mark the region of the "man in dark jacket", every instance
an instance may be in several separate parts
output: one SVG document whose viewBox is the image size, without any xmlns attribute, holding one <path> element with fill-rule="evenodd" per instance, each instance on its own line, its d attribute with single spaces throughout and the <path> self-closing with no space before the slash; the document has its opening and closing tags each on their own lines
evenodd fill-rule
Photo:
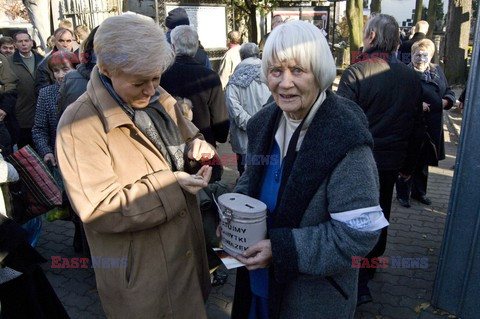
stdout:
<svg viewBox="0 0 480 319">
<path fill-rule="evenodd" d="M 368 20 L 364 31 L 363 42 L 364 46 L 363 53 L 358 59 L 359 62 L 352 65 L 343 73 L 337 93 L 356 102 L 364 110 L 369 122 L 369 128 L 374 140 L 374 156 L 377 166 L 380 184 L 380 205 L 387 220 L 389 219 L 394 184 L 399 174 L 403 176 L 410 176 L 413 170 L 423 134 L 422 119 L 421 83 L 415 72 L 397 59 L 394 52 L 398 46 L 399 36 L 398 24 L 392 16 L 381 14 Z M 373 277 L 375 268 L 368 274 L 365 269 L 360 269 L 358 305 L 372 300 L 367 285 L 369 277 Z M 378 243 L 367 257 L 377 257 L 382 255 L 386 246 L 387 228 L 384 228 Z"/>
<path fill-rule="evenodd" d="M 171 33 L 172 46 L 176 55 L 175 63 L 162 75 L 160 85 L 173 96 L 190 99 L 193 105 L 193 122 L 204 136 L 206 141 L 216 147 L 216 142 L 224 143 L 227 139 L 229 128 L 229 120 L 224 97 L 219 76 L 213 71 L 195 61 L 194 57 L 197 50 L 198 42 L 198 35 L 195 30 L 188 26 L 178 26 Z M 220 179 L 214 167 L 214 171 L 211 180 Z"/>
<path fill-rule="evenodd" d="M 425 39 L 429 28 L 429 25 L 427 21 L 422 20 L 417 22 L 415 26 L 415 32 L 412 38 L 408 40 L 401 44 L 398 50 L 398 59 L 404 63 L 409 64 L 411 60 L 411 48 L 414 43 L 420 40 Z"/>
<path fill-rule="evenodd" d="M 20 31 L 14 35 L 15 44 L 17 49 L 13 55 L 8 58 L 10 67 L 18 78 L 17 87 L 17 93 L 18 95 L 15 106 L 15 113 L 20 128 L 19 137 L 17 143 L 19 149 L 28 144 L 33 145 L 31 129 L 32 129 L 34 122 L 36 104 L 35 85 L 35 79 L 38 67 L 42 59 L 41 56 L 32 50 L 33 42 L 29 34 L 23 31 Z"/>
</svg>

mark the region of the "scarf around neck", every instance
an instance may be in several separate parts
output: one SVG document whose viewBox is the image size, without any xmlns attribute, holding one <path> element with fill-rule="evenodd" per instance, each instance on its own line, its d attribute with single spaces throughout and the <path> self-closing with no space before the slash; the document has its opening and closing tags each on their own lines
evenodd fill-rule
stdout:
<svg viewBox="0 0 480 319">
<path fill-rule="evenodd" d="M 159 100 L 160 92 L 156 90 L 147 107 L 142 109 L 133 109 L 130 105 L 126 104 L 113 88 L 111 80 L 106 76 L 99 72 L 99 76 L 106 89 L 139 130 L 145 135 L 160 152 L 164 157 L 172 171 L 183 171 L 185 162 L 184 159 L 185 143 L 176 124 L 168 114 Z"/>
</svg>

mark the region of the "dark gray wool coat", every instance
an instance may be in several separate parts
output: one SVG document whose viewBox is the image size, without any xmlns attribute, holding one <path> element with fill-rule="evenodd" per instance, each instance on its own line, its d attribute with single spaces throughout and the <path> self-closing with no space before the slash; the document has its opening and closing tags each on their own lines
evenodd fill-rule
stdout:
<svg viewBox="0 0 480 319">
<path fill-rule="evenodd" d="M 370 232 L 356 230 L 331 218 L 334 214 L 378 205 L 379 189 L 377 171 L 371 149 L 372 139 L 364 113 L 357 104 L 327 91 L 327 96 L 315 115 L 307 131 L 285 186 L 284 194 L 277 206 L 269 236 L 272 246 L 273 259 L 271 270 L 269 296 L 270 318 L 323 318 L 353 318 L 356 306 L 358 269 L 352 268 L 352 256 L 365 256 L 375 245 L 380 231 Z M 250 120 L 247 129 L 249 141 L 248 154 L 261 155 L 269 154 L 282 110 L 273 102 L 261 110 Z M 237 185 L 236 191 L 258 198 L 265 166 L 249 166 Z M 236 290 L 235 301 L 242 300 L 246 306 L 245 297 L 249 293 L 239 285 Z M 241 308 L 235 306 L 231 318 L 244 318 L 236 312 Z"/>
</svg>

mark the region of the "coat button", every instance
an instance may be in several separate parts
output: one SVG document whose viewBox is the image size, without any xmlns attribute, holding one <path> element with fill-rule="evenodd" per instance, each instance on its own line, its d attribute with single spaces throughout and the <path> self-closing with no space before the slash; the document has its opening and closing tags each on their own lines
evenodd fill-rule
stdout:
<svg viewBox="0 0 480 319">
<path fill-rule="evenodd" d="M 186 257 L 191 257 L 192 255 L 192 251 L 190 250 L 189 249 L 186 253 Z"/>
<path fill-rule="evenodd" d="M 181 218 L 182 217 L 185 217 L 186 215 L 186 211 L 184 210 L 183 209 L 180 213 Z"/>
</svg>

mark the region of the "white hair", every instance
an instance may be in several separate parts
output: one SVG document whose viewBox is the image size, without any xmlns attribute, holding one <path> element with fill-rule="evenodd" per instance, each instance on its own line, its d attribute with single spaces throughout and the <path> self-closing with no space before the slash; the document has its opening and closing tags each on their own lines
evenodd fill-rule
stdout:
<svg viewBox="0 0 480 319">
<path fill-rule="evenodd" d="M 197 32 L 190 26 L 185 25 L 181 25 L 174 28 L 171 32 L 171 41 L 175 51 L 175 55 L 184 55 L 194 57 L 198 49 L 198 43 L 199 41 Z"/>
<path fill-rule="evenodd" d="M 298 20 L 279 25 L 270 34 L 265 45 L 262 56 L 262 79 L 266 83 L 269 70 L 275 64 L 293 60 L 300 65 L 309 69 L 314 75 L 321 92 L 327 89 L 333 82 L 336 76 L 336 68 L 334 60 L 327 42 L 321 31 L 315 26 L 309 23 Z"/>
<path fill-rule="evenodd" d="M 429 28 L 429 24 L 428 22 L 424 20 L 419 20 L 415 26 L 415 30 L 416 32 L 420 32 L 425 34 L 427 33 Z"/>
<path fill-rule="evenodd" d="M 98 65 L 101 70 L 105 69 L 113 75 L 120 71 L 126 73 L 147 76 L 156 76 L 160 75 L 173 63 L 174 57 L 173 52 L 168 43 L 164 31 L 151 18 L 137 14 L 128 13 L 118 16 L 110 17 L 103 21 L 98 29 L 94 39 L 94 49 Z"/>
</svg>

